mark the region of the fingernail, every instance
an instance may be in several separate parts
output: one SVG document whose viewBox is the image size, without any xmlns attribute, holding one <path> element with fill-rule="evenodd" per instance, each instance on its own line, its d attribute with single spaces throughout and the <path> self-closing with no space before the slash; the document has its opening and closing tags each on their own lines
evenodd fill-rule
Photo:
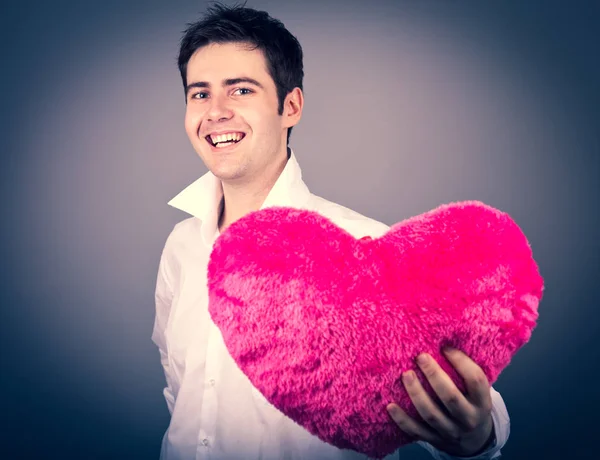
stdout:
<svg viewBox="0 0 600 460">
<path fill-rule="evenodd" d="M 404 382 L 411 384 L 414 380 L 414 375 L 413 371 L 408 371 L 403 374 L 403 378 Z"/>
<path fill-rule="evenodd" d="M 417 357 L 417 364 L 421 365 L 425 365 L 428 363 L 428 359 L 429 359 L 427 354 L 422 354 Z"/>
</svg>

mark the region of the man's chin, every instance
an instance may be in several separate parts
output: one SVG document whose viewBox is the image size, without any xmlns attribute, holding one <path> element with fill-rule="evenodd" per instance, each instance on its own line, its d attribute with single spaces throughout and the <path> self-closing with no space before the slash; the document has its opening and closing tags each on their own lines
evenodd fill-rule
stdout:
<svg viewBox="0 0 600 460">
<path fill-rule="evenodd" d="M 218 162 L 213 162 L 213 164 L 208 167 L 212 174 L 224 182 L 237 182 L 244 177 L 243 171 L 238 164 L 226 164 Z"/>
<path fill-rule="evenodd" d="M 226 178 L 227 177 L 235 176 L 240 169 L 239 163 L 239 159 L 229 155 L 220 156 L 214 155 L 210 152 L 201 152 L 199 155 L 205 166 L 216 176 L 220 178 L 222 177 Z"/>
</svg>

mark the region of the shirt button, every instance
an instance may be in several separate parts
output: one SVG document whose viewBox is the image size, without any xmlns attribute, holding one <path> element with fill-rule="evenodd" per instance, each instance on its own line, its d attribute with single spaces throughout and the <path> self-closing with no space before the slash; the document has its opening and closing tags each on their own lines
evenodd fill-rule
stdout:
<svg viewBox="0 0 600 460">
<path fill-rule="evenodd" d="M 215 379 L 210 379 L 209 382 L 211 386 L 214 386 L 215 384 Z"/>
<path fill-rule="evenodd" d="M 205 438 L 205 439 L 202 440 L 202 444 L 205 446 L 208 446 L 209 442 L 209 440 Z"/>
</svg>

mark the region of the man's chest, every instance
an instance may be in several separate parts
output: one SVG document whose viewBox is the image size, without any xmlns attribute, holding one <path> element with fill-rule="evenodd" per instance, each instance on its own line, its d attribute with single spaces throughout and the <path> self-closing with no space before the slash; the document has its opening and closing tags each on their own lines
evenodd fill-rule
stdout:
<svg viewBox="0 0 600 460">
<path fill-rule="evenodd" d="M 211 340 L 211 332 L 214 336 L 214 328 L 208 310 L 207 268 L 210 252 L 206 249 L 190 246 L 180 258 L 180 267 L 178 279 L 173 284 L 173 300 L 165 332 L 170 364 L 174 373 L 180 382 L 190 367 L 197 368 L 204 365 L 206 360 L 206 352 Z"/>
</svg>

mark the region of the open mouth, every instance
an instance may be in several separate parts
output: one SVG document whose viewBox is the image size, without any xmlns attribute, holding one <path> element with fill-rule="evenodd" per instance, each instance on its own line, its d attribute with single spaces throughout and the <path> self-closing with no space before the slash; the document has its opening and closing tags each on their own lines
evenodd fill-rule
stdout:
<svg viewBox="0 0 600 460">
<path fill-rule="evenodd" d="M 245 137 L 245 133 L 239 132 L 233 132 L 231 133 L 222 134 L 214 135 L 207 135 L 205 138 L 210 145 L 217 149 L 224 148 L 231 146 L 238 143 Z"/>
</svg>

